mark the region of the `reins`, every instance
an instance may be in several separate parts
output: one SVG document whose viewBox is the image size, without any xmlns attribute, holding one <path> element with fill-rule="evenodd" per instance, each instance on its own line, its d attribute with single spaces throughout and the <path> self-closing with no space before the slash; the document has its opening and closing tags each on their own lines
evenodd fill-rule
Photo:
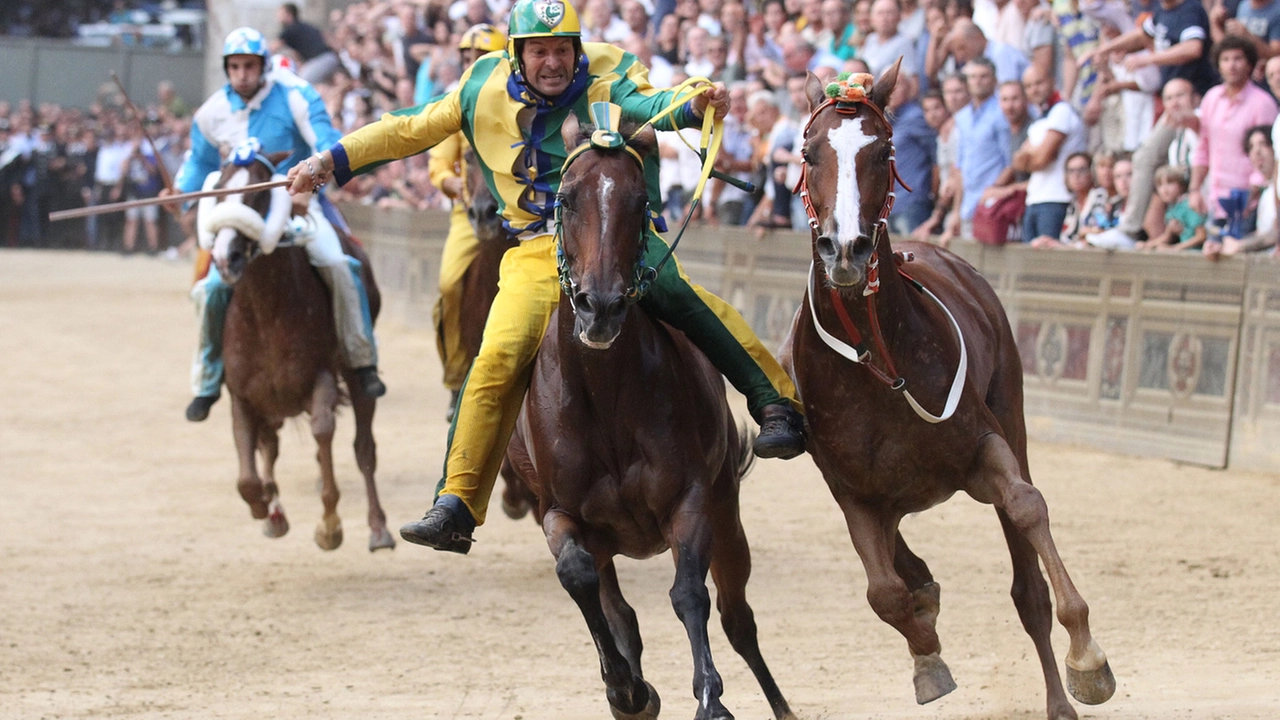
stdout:
<svg viewBox="0 0 1280 720">
<path fill-rule="evenodd" d="M 755 191 L 754 185 L 713 169 L 723 138 L 723 120 L 715 118 L 715 114 L 709 106 L 703 116 L 698 154 L 702 163 L 702 171 L 679 231 L 661 259 L 651 268 L 643 261 L 647 250 L 649 225 L 659 232 L 666 232 L 666 225 L 660 214 L 653 213 L 650 202 L 645 203 L 645 222 L 641 230 L 640 246 L 632 283 L 625 292 L 627 303 L 634 303 L 643 298 L 663 267 L 672 257 L 693 215 L 699 206 L 708 179 L 714 177 L 750 193 Z M 582 143 L 568 155 L 561 168 L 562 179 L 572 163 L 589 150 L 624 150 L 632 156 L 643 170 L 643 158 L 627 142 L 636 138 L 645 128 L 681 109 L 696 97 L 710 91 L 714 87 L 707 78 L 695 77 L 687 80 L 673 88 L 674 98 L 665 108 L 649 119 L 628 138 L 624 138 L 617 130 L 620 115 L 609 102 L 595 102 L 588 108 L 596 128 L 587 143 Z M 557 261 L 560 283 L 572 306 L 577 287 L 563 250 L 561 214 L 563 193 L 557 194 L 555 208 Z M 693 151 L 687 140 L 677 132 L 677 136 Z"/>
<path fill-rule="evenodd" d="M 828 85 L 829 94 L 834 87 L 836 94 L 813 110 L 801 138 L 807 139 L 812 126 L 819 114 L 830 106 L 839 114 L 854 115 L 862 108 L 867 108 L 876 115 L 889 132 L 890 154 L 888 163 L 889 189 L 872 231 L 873 250 L 866 264 L 866 283 L 863 289 L 873 342 L 887 369 L 883 370 L 870 362 L 870 351 L 851 317 L 837 288 L 829 288 L 830 299 L 842 327 L 852 342 L 852 346 L 838 339 L 821 325 L 814 302 L 816 291 L 816 261 L 812 261 L 808 277 L 808 303 L 817 333 L 826 345 L 848 360 L 866 367 L 874 377 L 892 390 L 902 392 L 909 405 L 918 416 L 930 423 L 938 423 L 949 419 L 957 408 L 967 373 L 967 352 L 961 328 L 948 308 L 928 289 L 901 270 L 900 265 L 915 259 L 912 253 L 894 253 L 894 268 L 909 285 L 934 301 L 945 313 L 960 343 L 960 360 L 943 412 L 937 416 L 925 411 L 906 388 L 906 381 L 897 370 L 883 337 L 875 302 L 880 287 L 878 248 L 882 234 L 888 234 L 888 217 L 895 203 L 894 183 L 911 191 L 898 172 L 892 140 L 892 128 L 880 108 L 865 97 L 871 82 L 870 75 L 853 76 L 842 75 L 838 83 Z M 809 195 L 808 174 L 809 164 L 806 156 L 802 160 L 801 177 L 794 190 L 801 198 L 811 230 L 815 235 L 819 230 L 820 222 Z"/>
</svg>

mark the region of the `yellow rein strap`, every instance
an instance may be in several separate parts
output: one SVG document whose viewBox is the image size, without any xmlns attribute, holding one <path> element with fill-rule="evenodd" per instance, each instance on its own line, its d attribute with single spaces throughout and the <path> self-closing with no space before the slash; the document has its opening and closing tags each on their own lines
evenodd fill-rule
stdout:
<svg viewBox="0 0 1280 720">
<path fill-rule="evenodd" d="M 723 120 L 715 118 L 714 112 L 708 107 L 702 118 L 702 124 L 700 140 L 700 150 L 696 151 L 702 159 L 703 165 L 699 180 L 691 199 L 691 205 L 700 199 L 713 169 L 722 141 Z M 694 77 L 686 80 L 673 88 L 675 97 L 669 105 L 648 121 L 645 125 L 651 125 L 678 110 L 694 98 L 715 88 L 706 77 Z M 677 132 L 678 138 L 693 150 L 686 139 Z M 631 138 L 639 134 L 639 129 Z"/>
</svg>

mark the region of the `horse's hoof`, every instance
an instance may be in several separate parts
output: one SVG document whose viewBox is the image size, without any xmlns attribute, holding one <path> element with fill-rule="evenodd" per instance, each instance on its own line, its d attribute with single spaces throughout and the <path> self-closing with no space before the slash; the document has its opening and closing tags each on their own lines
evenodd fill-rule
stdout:
<svg viewBox="0 0 1280 720">
<path fill-rule="evenodd" d="M 936 652 L 932 654 L 914 656 L 915 668 L 913 679 L 917 703 L 922 705 L 933 701 L 953 691 L 957 687 L 946 664 Z"/>
<path fill-rule="evenodd" d="M 526 501 L 521 500 L 514 502 L 509 501 L 505 496 L 502 499 L 501 506 L 504 514 L 513 520 L 520 520 L 524 518 L 531 509 L 530 504 Z"/>
<path fill-rule="evenodd" d="M 1113 696 L 1116 689 L 1116 681 L 1108 662 L 1104 661 L 1102 665 L 1096 669 L 1087 671 L 1074 669 L 1068 664 L 1066 668 L 1067 687 L 1072 696 L 1080 702 L 1090 705 L 1097 705 L 1105 702 Z"/>
<path fill-rule="evenodd" d="M 372 530 L 369 542 L 369 551 L 374 552 L 380 549 L 394 549 L 396 545 L 394 538 L 386 527 Z"/>
<path fill-rule="evenodd" d="M 661 707 L 661 703 L 659 695 L 653 687 L 648 681 L 644 681 L 644 685 L 648 693 L 648 699 L 645 706 L 640 712 L 632 713 L 626 713 L 622 711 L 610 704 L 610 710 L 612 715 L 615 720 L 657 720 Z"/>
<path fill-rule="evenodd" d="M 322 518 L 315 529 L 315 542 L 322 550 L 331 551 L 337 549 L 343 542 L 343 531 L 340 519 L 335 515 L 331 518 Z"/>
<path fill-rule="evenodd" d="M 284 536 L 289 531 L 289 524 L 280 504 L 277 501 L 272 503 L 263 526 L 264 535 L 270 538 L 278 538 Z"/>
<path fill-rule="evenodd" d="M 268 507 L 263 498 L 263 490 L 261 481 L 256 479 L 242 479 L 237 484 L 237 489 L 241 497 L 249 506 L 252 518 L 258 520 L 266 519 L 268 515 Z"/>
</svg>

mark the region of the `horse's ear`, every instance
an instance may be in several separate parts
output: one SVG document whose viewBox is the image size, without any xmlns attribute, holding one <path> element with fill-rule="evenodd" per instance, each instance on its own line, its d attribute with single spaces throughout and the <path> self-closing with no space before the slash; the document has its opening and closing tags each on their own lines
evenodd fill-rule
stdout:
<svg viewBox="0 0 1280 720">
<path fill-rule="evenodd" d="M 569 112 L 561 126 L 561 135 L 564 145 L 566 153 L 571 152 L 579 145 L 582 140 L 579 130 L 579 121 L 575 113 Z"/>
<path fill-rule="evenodd" d="M 655 129 L 650 124 L 646 124 L 637 131 L 633 133 L 634 137 L 627 143 L 639 150 L 642 155 L 652 152 L 657 146 L 657 137 Z"/>
<path fill-rule="evenodd" d="M 821 80 L 812 72 L 807 72 L 806 77 L 805 92 L 809 102 L 809 112 L 812 113 L 828 99 L 825 93 L 825 83 Z"/>
<path fill-rule="evenodd" d="M 278 165 L 289 157 L 293 153 L 290 151 L 282 151 L 280 152 L 271 153 L 267 155 L 267 159 L 274 165 Z"/>
<path fill-rule="evenodd" d="M 880 79 L 874 82 L 871 97 L 872 103 L 883 110 L 887 107 L 897 81 L 902 60 L 901 55 L 893 66 L 883 73 Z"/>
</svg>

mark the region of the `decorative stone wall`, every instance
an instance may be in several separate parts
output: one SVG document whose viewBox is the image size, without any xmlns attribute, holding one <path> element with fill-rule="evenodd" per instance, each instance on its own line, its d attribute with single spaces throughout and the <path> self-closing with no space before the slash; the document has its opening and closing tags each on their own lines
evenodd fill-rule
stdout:
<svg viewBox="0 0 1280 720">
<path fill-rule="evenodd" d="M 1267 471 L 1280 467 L 1280 263 L 1266 257 L 1208 262 L 1201 257 L 1097 252 L 1037 251 L 1017 245 L 998 249 L 960 243 L 954 250 L 986 275 L 1006 307 L 1022 357 L 1028 431 L 1033 438 L 1206 465 Z M 803 296 L 810 256 L 809 237 L 793 233 L 773 233 L 759 239 L 739 228 L 691 228 L 676 253 L 689 276 L 734 304 L 770 346 L 780 346 Z M 410 213 L 344 206 L 350 222 L 370 250 L 389 314 L 411 325 L 430 325 L 447 213 Z"/>
</svg>

